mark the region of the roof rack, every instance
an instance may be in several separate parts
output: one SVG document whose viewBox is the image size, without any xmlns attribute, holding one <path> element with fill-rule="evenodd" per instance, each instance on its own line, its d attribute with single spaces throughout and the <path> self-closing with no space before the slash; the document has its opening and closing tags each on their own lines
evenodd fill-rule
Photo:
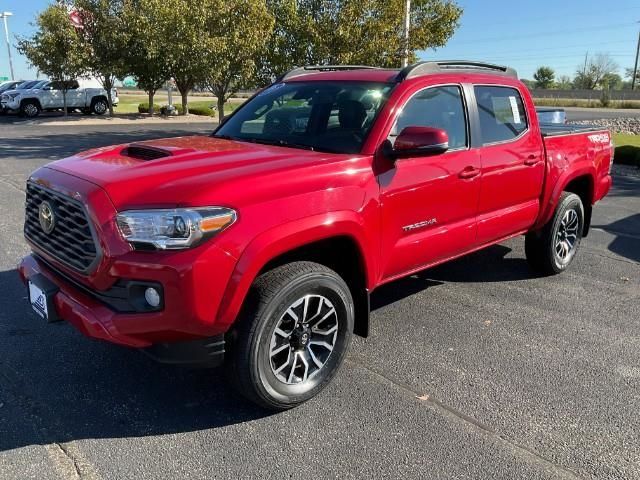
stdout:
<svg viewBox="0 0 640 480">
<path fill-rule="evenodd" d="M 445 60 L 441 61 L 423 61 L 409 66 L 400 71 L 395 80 L 399 82 L 425 74 L 442 73 L 443 71 L 451 69 L 462 70 L 485 71 L 508 76 L 518 78 L 516 70 L 512 68 L 488 63 L 462 60 Z"/>
<path fill-rule="evenodd" d="M 309 65 L 311 66 L 298 67 L 280 76 L 276 81 L 283 81 L 290 78 L 301 75 L 316 72 L 339 71 L 370 69 L 377 69 L 377 67 L 362 65 Z"/>
</svg>

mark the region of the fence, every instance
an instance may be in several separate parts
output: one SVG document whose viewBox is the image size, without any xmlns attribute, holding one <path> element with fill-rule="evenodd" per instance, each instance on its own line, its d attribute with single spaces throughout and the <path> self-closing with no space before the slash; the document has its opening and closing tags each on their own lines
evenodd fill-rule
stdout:
<svg viewBox="0 0 640 480">
<path fill-rule="evenodd" d="M 551 98 L 574 99 L 599 100 L 602 96 L 602 90 L 592 90 L 582 89 L 570 90 L 548 89 L 531 89 L 532 96 L 535 98 Z M 610 100 L 640 100 L 640 90 L 610 90 Z"/>
</svg>

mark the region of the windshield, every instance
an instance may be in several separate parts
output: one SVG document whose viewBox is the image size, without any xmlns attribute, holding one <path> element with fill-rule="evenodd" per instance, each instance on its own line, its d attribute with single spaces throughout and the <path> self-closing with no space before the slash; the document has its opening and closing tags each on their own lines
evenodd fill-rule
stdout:
<svg viewBox="0 0 640 480">
<path fill-rule="evenodd" d="M 29 89 L 39 81 L 25 81 L 15 88 L 18 89 Z"/>
<path fill-rule="evenodd" d="M 261 92 L 242 107 L 215 132 L 214 136 L 223 138 L 337 153 L 359 153 L 378 112 L 384 104 L 392 87 L 390 84 L 366 82 L 316 82 L 295 82 L 274 84 Z"/>
</svg>

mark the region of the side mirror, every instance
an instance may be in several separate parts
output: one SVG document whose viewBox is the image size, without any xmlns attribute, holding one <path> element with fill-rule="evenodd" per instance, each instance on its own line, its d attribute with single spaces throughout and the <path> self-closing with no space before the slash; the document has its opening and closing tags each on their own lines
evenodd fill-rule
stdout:
<svg viewBox="0 0 640 480">
<path fill-rule="evenodd" d="M 391 154 L 393 158 L 404 158 L 420 156 L 436 155 L 446 152 L 449 148 L 449 139 L 446 131 L 438 128 L 418 126 L 410 126 L 404 128 L 396 138 Z"/>
<path fill-rule="evenodd" d="M 47 91 L 53 90 L 51 89 L 53 88 L 49 85 L 45 86 L 41 89 Z"/>
</svg>

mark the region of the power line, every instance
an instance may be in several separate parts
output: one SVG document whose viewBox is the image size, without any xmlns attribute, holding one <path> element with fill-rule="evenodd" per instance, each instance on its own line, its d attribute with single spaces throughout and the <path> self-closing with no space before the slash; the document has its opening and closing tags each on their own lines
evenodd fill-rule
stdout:
<svg viewBox="0 0 640 480">
<path fill-rule="evenodd" d="M 509 20 L 495 21 L 491 21 L 491 25 L 513 24 L 520 20 L 532 21 L 557 20 L 565 13 L 573 18 L 591 16 L 602 16 L 602 9 L 598 9 L 590 12 L 584 12 L 566 11 L 564 12 L 555 10 L 553 15 L 540 16 L 536 17 L 525 16 L 515 17 L 510 13 L 509 16 Z M 640 7 L 626 7 L 628 8 L 615 9 L 617 12 L 640 11 Z M 487 26 L 485 23 L 481 24 L 471 22 L 470 24 L 464 24 L 467 25 L 481 27 Z"/>
<path fill-rule="evenodd" d="M 512 39 L 535 38 L 545 37 L 559 35 L 566 35 L 570 33 L 589 32 L 603 30 L 609 30 L 618 29 L 626 27 L 635 26 L 635 23 L 625 23 L 621 24 L 617 24 L 608 26 L 592 27 L 587 27 L 576 29 L 568 29 L 561 31 L 540 32 L 533 34 L 506 36 L 497 37 L 477 38 L 473 40 L 465 41 L 457 41 L 453 40 L 451 41 L 457 45 L 464 44 L 477 44 L 481 42 L 490 42 L 503 41 Z"/>
</svg>

